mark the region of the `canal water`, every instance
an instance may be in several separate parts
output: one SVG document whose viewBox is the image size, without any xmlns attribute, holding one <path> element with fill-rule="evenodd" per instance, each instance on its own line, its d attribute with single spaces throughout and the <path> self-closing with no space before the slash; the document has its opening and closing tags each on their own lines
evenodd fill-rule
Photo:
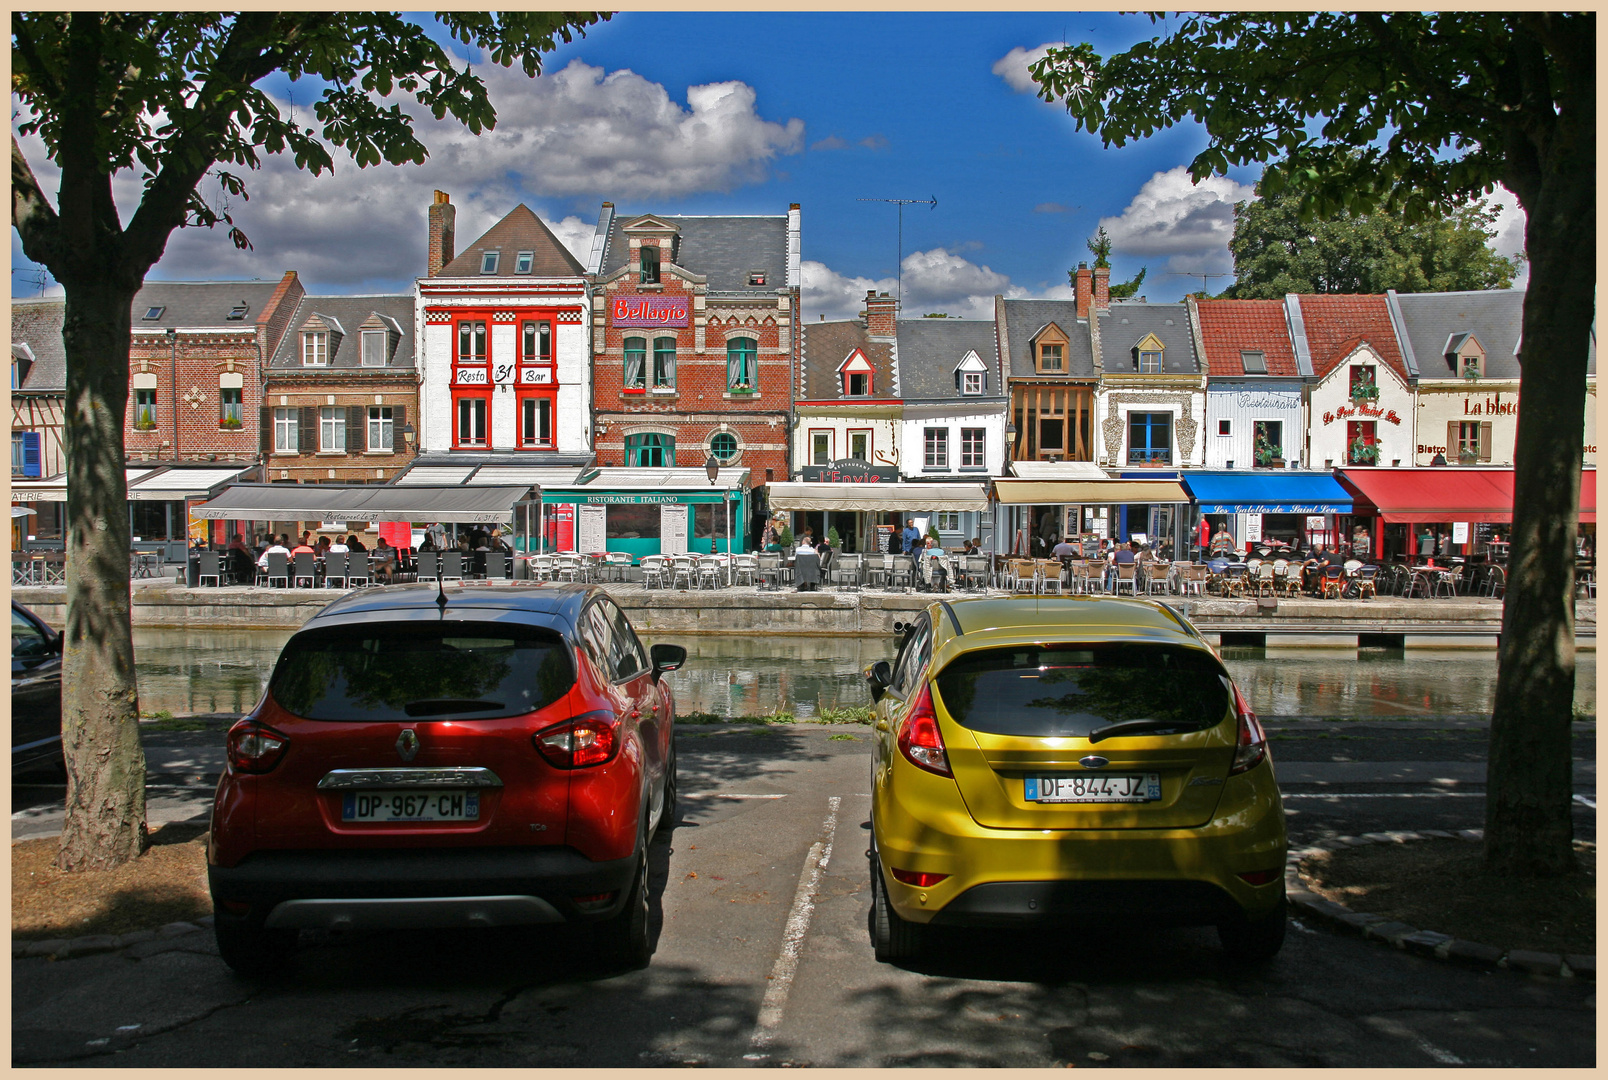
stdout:
<svg viewBox="0 0 1608 1080">
<path fill-rule="evenodd" d="M 1266 649 L 1224 648 L 1223 660 L 1258 714 L 1273 716 L 1350 717 L 1410 717 L 1489 713 L 1496 683 L 1495 651 L 1462 649 L 1403 651 L 1275 647 Z M 861 672 L 873 661 L 892 658 L 893 639 L 729 635 L 652 638 L 688 648 L 687 666 L 670 676 L 680 714 L 700 712 L 723 716 L 764 715 L 783 708 L 806 720 L 822 710 L 869 704 Z M 141 710 L 148 714 L 165 710 L 174 715 L 246 711 L 254 706 L 289 631 L 136 630 L 134 635 Z M 1577 653 L 1576 712 L 1594 716 L 1596 696 L 1595 652 Z"/>
</svg>

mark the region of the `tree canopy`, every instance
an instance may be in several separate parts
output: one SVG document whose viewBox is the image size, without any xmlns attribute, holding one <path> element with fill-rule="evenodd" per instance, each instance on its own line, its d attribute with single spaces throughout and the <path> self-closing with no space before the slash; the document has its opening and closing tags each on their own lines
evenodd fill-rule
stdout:
<svg viewBox="0 0 1608 1080">
<path fill-rule="evenodd" d="M 1094 267 L 1109 269 L 1112 241 L 1103 226 L 1099 226 L 1095 236 L 1086 241 L 1087 248 L 1094 257 Z M 1108 296 L 1113 299 L 1124 299 L 1133 296 L 1146 277 L 1148 267 L 1141 267 L 1137 275 L 1126 282 L 1108 284 Z M 1076 268 L 1069 271 L 1069 275 L 1075 286 L 1076 278 Z"/>
<path fill-rule="evenodd" d="M 1203 126 L 1208 145 L 1189 164 L 1193 180 L 1261 162 L 1263 198 L 1291 191 L 1305 220 L 1385 213 L 1411 224 L 1446 216 L 1502 183 L 1526 211 L 1525 250 L 1531 271 L 1522 316 L 1524 361 L 1516 442 L 1512 535 L 1488 762 L 1485 864 L 1498 873 L 1550 875 L 1572 869 L 1571 741 L 1574 683 L 1574 559 L 1589 349 L 1595 312 L 1596 108 L 1595 12 L 1492 11 L 1206 14 L 1154 17 L 1165 32 L 1107 58 L 1086 42 L 1052 49 L 1031 68 L 1043 99 L 1064 101 L 1076 127 L 1118 147 L 1187 120 Z"/>
<path fill-rule="evenodd" d="M 1329 218 L 1302 220 L 1299 195 L 1286 187 L 1278 193 L 1236 204 L 1234 234 L 1229 246 L 1235 263 L 1236 281 L 1222 295 L 1235 298 L 1279 298 L 1288 293 L 1363 293 L 1479 290 L 1508 288 L 1517 273 L 1518 263 L 1495 253 L 1488 245 L 1498 211 L 1472 204 L 1410 222 L 1383 209 L 1368 214 L 1343 211 Z"/>
</svg>

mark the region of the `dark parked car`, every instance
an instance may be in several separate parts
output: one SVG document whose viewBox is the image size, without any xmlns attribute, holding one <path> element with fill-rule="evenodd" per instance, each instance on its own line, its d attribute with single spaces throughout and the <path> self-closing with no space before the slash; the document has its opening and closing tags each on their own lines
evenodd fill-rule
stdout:
<svg viewBox="0 0 1608 1080">
<path fill-rule="evenodd" d="M 286 961 L 300 929 L 477 927 L 590 922 L 601 958 L 608 964 L 641 967 L 649 960 L 647 861 L 648 840 L 677 813 L 673 697 L 663 674 L 683 664 L 686 650 L 669 644 L 645 650 L 625 616 L 603 591 L 576 584 L 448 589 L 431 585 L 367 589 L 324 608 L 286 643 L 260 704 L 227 734 L 227 765 L 216 792 L 208 856 L 217 941 L 223 959 L 242 974 L 262 973 Z"/>
<path fill-rule="evenodd" d="M 61 638 L 31 611 L 12 601 L 12 775 L 39 769 L 53 769 L 60 775 L 62 770 L 61 709 Z"/>
</svg>

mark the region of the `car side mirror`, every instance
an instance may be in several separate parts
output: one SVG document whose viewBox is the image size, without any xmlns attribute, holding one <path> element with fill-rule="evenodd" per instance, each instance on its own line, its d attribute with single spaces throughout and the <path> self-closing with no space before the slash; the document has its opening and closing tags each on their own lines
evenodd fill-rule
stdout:
<svg viewBox="0 0 1608 1080">
<path fill-rule="evenodd" d="M 686 649 L 682 646 L 670 644 L 654 644 L 649 651 L 652 664 L 652 678 L 656 683 L 663 673 L 676 670 L 685 663 L 687 655 Z"/>
<path fill-rule="evenodd" d="M 892 670 L 891 665 L 886 659 L 875 663 L 866 669 L 865 676 L 869 686 L 873 702 L 877 702 L 881 700 L 892 680 Z"/>
</svg>

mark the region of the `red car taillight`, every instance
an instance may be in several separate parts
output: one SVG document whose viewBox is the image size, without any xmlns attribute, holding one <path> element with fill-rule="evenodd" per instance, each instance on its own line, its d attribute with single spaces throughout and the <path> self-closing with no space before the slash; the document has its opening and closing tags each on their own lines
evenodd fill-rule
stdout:
<svg viewBox="0 0 1608 1080">
<path fill-rule="evenodd" d="M 610 711 L 602 710 L 584 714 L 533 735 L 533 743 L 544 759 L 558 768 L 573 769 L 603 764 L 612 759 L 618 748 L 618 718 Z"/>
<path fill-rule="evenodd" d="M 891 871 L 895 879 L 903 883 L 922 888 L 930 887 L 946 879 L 951 875 L 939 873 L 915 871 L 895 868 Z"/>
<path fill-rule="evenodd" d="M 898 746 L 905 757 L 918 767 L 930 772 L 947 777 L 952 776 L 932 701 L 929 684 L 923 683 L 919 692 L 899 731 Z"/>
<path fill-rule="evenodd" d="M 1248 770 L 1261 762 L 1267 755 L 1266 737 L 1257 717 L 1238 688 L 1231 683 L 1237 719 L 1237 743 L 1235 756 L 1228 775 L 1234 775 Z"/>
<path fill-rule="evenodd" d="M 236 723 L 228 732 L 226 742 L 227 757 L 231 767 L 240 772 L 256 774 L 266 773 L 275 767 L 284 755 L 290 741 L 284 734 L 246 718 Z"/>
</svg>

